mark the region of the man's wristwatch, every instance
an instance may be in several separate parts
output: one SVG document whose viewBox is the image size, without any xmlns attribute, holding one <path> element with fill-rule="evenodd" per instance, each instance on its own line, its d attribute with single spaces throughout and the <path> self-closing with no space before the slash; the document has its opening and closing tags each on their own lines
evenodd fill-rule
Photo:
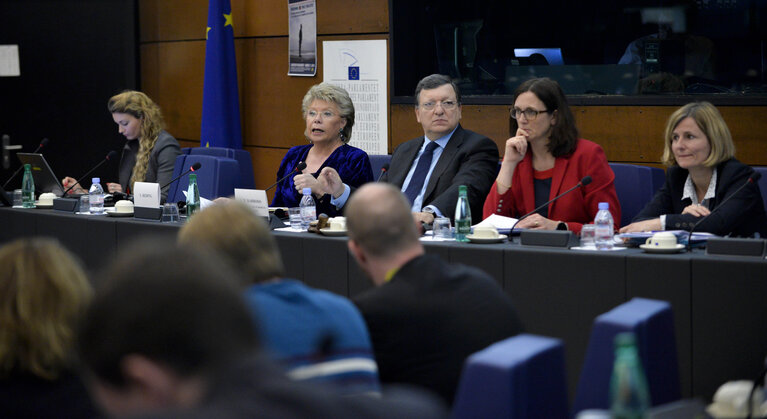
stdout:
<svg viewBox="0 0 767 419">
<path fill-rule="evenodd" d="M 421 209 L 422 213 L 423 212 L 431 214 L 435 219 L 437 216 L 437 215 L 433 208 L 426 207 Z"/>
</svg>

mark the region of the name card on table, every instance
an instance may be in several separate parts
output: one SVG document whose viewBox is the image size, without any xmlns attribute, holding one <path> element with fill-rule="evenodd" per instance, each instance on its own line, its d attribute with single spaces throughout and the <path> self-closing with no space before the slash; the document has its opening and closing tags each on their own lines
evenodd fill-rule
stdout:
<svg viewBox="0 0 767 419">
<path fill-rule="evenodd" d="M 158 183 L 142 182 L 135 182 L 133 190 L 134 203 L 134 207 L 155 208 L 159 208 L 161 199 L 160 191 L 160 187 Z"/>
<path fill-rule="evenodd" d="M 266 192 L 265 190 L 245 189 L 241 189 L 235 188 L 235 199 L 244 203 L 250 207 L 258 216 L 269 217 L 268 202 Z"/>
</svg>

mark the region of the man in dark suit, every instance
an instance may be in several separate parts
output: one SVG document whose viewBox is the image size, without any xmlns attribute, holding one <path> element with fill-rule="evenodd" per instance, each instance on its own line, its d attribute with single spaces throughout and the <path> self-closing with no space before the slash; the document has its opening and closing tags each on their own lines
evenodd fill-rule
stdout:
<svg viewBox="0 0 767 419">
<path fill-rule="evenodd" d="M 351 198 L 347 210 L 348 247 L 362 268 L 377 287 L 353 298 L 368 325 L 382 383 L 407 383 L 433 390 L 449 403 L 453 400 L 465 358 L 493 343 L 519 333 L 521 328 L 511 301 L 495 280 L 481 270 L 461 265 L 451 265 L 434 255 L 425 255 L 410 209 L 410 203 L 396 187 L 381 183 L 363 185 Z"/>
<path fill-rule="evenodd" d="M 467 185 L 473 223 L 481 221 L 483 204 L 497 173 L 499 157 L 497 145 L 488 137 L 462 128 L 459 123 L 461 116 L 461 96 L 458 87 L 448 76 L 434 74 L 424 78 L 418 83 L 415 93 L 416 102 L 415 111 L 416 119 L 423 126 L 424 136 L 407 141 L 395 149 L 388 171 L 381 176 L 381 181 L 389 182 L 401 189 L 408 199 L 414 216 L 418 220 L 431 225 L 436 215 L 453 218 L 458 195 L 458 185 Z M 344 204 L 351 188 L 342 184 L 339 177 L 332 168 L 324 168 L 319 180 L 334 197 L 332 202 L 339 208 Z"/>
</svg>

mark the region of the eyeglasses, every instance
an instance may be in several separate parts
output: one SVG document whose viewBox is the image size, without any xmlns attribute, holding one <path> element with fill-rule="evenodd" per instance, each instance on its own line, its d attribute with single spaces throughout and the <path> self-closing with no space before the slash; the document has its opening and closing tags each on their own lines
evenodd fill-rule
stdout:
<svg viewBox="0 0 767 419">
<path fill-rule="evenodd" d="M 517 108 L 513 108 L 510 112 L 511 117 L 515 119 L 519 119 L 523 115 L 525 116 L 526 120 L 531 121 L 535 120 L 540 113 L 548 113 L 548 110 L 537 110 L 530 108 L 524 110 Z"/>
<path fill-rule="evenodd" d="M 315 118 L 319 115 L 321 115 L 323 119 L 330 118 L 334 117 L 335 115 L 333 112 L 329 111 L 318 112 L 314 110 L 310 110 L 305 114 L 310 118 Z"/>
<path fill-rule="evenodd" d="M 458 105 L 456 101 L 448 100 L 449 101 L 433 102 L 427 102 L 418 106 L 427 111 L 431 111 L 435 109 L 438 104 L 441 105 L 442 109 L 447 111 L 455 109 Z"/>
</svg>

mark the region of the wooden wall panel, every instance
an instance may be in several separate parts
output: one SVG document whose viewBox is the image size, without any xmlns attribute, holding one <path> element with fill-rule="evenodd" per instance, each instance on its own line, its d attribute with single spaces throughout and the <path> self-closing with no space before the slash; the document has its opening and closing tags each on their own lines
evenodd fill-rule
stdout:
<svg viewBox="0 0 767 419">
<path fill-rule="evenodd" d="M 140 26 L 140 42 L 149 42 L 204 39 L 207 24 L 208 0 L 139 0 Z M 317 34 L 339 34 L 388 33 L 389 29 L 388 0 L 325 0 L 317 2 Z M 288 15 L 287 0 L 231 0 L 235 37 L 288 36 Z"/>
<path fill-rule="evenodd" d="M 276 181 L 276 174 L 286 150 L 277 148 L 253 147 L 245 147 L 250 152 L 253 163 L 256 188 L 263 189 L 269 187 Z M 268 192 L 270 202 L 274 195 L 273 190 Z"/>
<path fill-rule="evenodd" d="M 281 147 L 288 148 L 303 141 L 304 124 L 301 114 L 301 101 L 307 90 L 313 85 L 321 82 L 323 78 L 322 67 L 322 59 L 318 60 L 318 69 L 316 77 L 292 77 L 287 75 L 288 65 L 288 52 L 287 48 L 288 38 L 284 37 L 260 38 L 237 40 L 243 43 L 244 48 L 239 66 L 242 74 L 240 87 L 243 121 L 244 144 L 255 146 Z M 343 36 L 343 39 L 386 39 L 380 35 Z M 322 57 L 322 41 L 341 38 L 337 36 L 320 36 L 318 40 L 318 56 Z"/>
<path fill-rule="evenodd" d="M 273 184 L 277 167 L 287 149 L 303 142 L 304 124 L 300 114 L 300 100 L 308 88 L 322 80 L 322 61 L 318 60 L 318 74 L 314 77 L 287 77 L 287 33 L 288 21 L 286 0 L 232 0 L 238 63 L 244 147 L 252 153 L 257 187 L 264 187 Z M 169 132 L 195 146 L 199 141 L 204 65 L 204 29 L 207 24 L 207 0 L 139 0 L 140 22 L 142 88 L 163 107 Z M 666 119 L 675 106 L 578 106 L 573 108 L 582 137 L 595 141 L 604 147 L 609 160 L 657 165 L 662 151 L 662 134 Z M 318 3 L 318 57 L 322 56 L 322 41 L 338 39 L 388 39 L 388 0 L 323 0 Z M 739 159 L 751 165 L 767 165 L 767 141 L 763 133 L 767 132 L 767 107 L 732 106 L 720 108 L 733 133 Z M 462 123 L 464 127 L 487 135 L 495 141 L 501 151 L 508 136 L 508 105 L 464 105 Z M 423 134 L 421 126 L 416 122 L 412 105 L 390 105 L 389 152 L 403 142 Z"/>
</svg>

